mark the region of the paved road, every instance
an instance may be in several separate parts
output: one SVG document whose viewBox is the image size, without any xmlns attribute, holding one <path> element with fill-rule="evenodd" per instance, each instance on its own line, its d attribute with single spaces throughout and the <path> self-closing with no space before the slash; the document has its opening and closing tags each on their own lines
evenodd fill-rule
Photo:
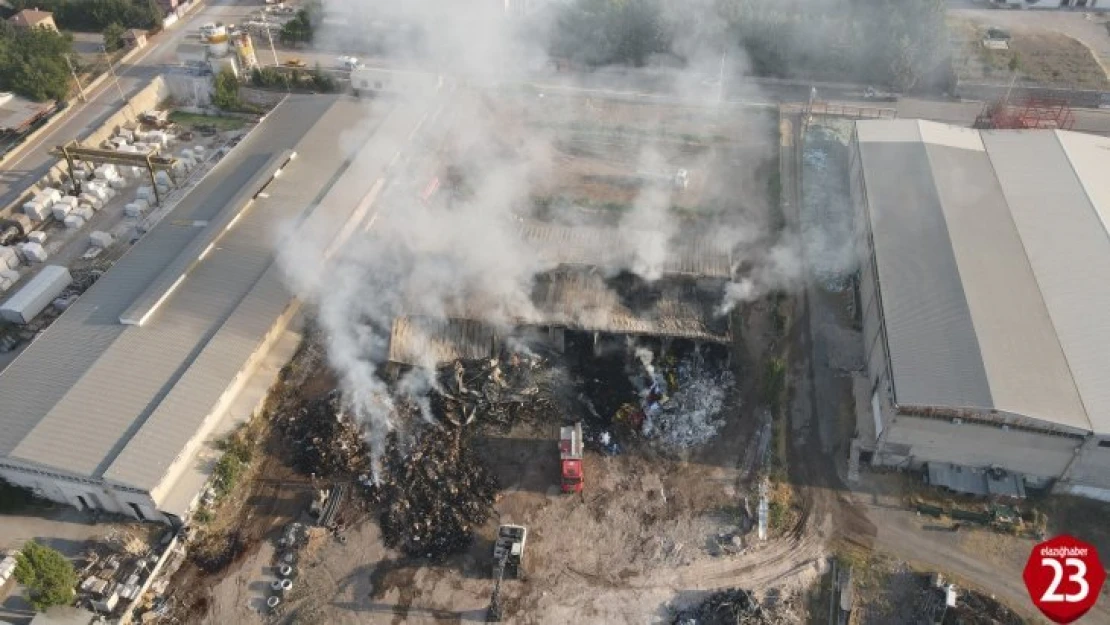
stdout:
<svg viewBox="0 0 1110 625">
<path fill-rule="evenodd" d="M 17 149 L 3 165 L 0 175 L 0 206 L 5 206 L 19 197 L 24 191 L 45 174 L 56 159 L 48 154 L 51 148 L 70 140 L 83 138 L 119 109 L 125 101 L 139 91 L 167 65 L 176 65 L 176 49 L 188 36 L 193 36 L 199 24 L 208 21 L 232 21 L 257 7 L 237 5 L 230 0 L 218 0 L 197 10 L 188 18 L 179 22 L 172 29 L 153 38 L 146 48 L 127 63 L 117 67 L 118 83 L 110 78 L 87 94 L 88 103 L 77 102 L 66 112 L 64 121 L 57 123 L 47 132 Z"/>
</svg>

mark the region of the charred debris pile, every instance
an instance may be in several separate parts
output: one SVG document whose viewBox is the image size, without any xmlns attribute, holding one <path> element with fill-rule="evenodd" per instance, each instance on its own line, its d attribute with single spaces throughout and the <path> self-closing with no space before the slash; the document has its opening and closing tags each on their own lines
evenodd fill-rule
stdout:
<svg viewBox="0 0 1110 625">
<path fill-rule="evenodd" d="M 426 427 L 419 435 L 411 448 L 403 448 L 395 435 L 392 440 L 383 463 L 380 482 L 371 491 L 371 498 L 382 507 L 380 523 L 387 545 L 400 549 L 408 555 L 438 560 L 465 550 L 471 543 L 473 530 L 489 518 L 498 488 L 497 481 L 487 467 L 466 443 L 464 427 L 452 425 Z"/>
<path fill-rule="evenodd" d="M 515 353 L 488 360 L 456 361 L 437 368 L 435 384 L 425 404 L 422 398 L 403 398 L 397 401 L 399 421 L 412 426 L 393 434 L 370 496 L 382 508 L 380 523 L 387 543 L 411 556 L 437 560 L 465 550 L 471 542 L 474 529 L 488 520 L 499 487 L 495 477 L 470 446 L 470 436 L 482 427 L 510 428 L 517 420 L 543 418 L 558 415 L 550 392 L 545 391 L 547 368 L 540 359 Z"/>
<path fill-rule="evenodd" d="M 713 593 L 697 605 L 678 613 L 672 621 L 673 625 L 738 625 L 742 624 L 761 625 L 769 624 L 775 621 L 766 616 L 758 603 L 749 591 L 741 589 L 729 589 Z"/>
</svg>

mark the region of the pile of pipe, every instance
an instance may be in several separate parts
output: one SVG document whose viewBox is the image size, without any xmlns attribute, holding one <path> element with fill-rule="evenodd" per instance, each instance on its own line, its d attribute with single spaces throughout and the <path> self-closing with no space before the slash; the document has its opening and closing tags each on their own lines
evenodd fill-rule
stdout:
<svg viewBox="0 0 1110 625">
<path fill-rule="evenodd" d="M 445 424 L 425 426 L 415 433 L 415 439 L 408 445 L 403 444 L 396 435 L 392 436 L 378 478 L 378 482 L 370 495 L 382 508 L 380 523 L 387 545 L 401 550 L 409 556 L 440 560 L 466 550 L 471 544 L 473 531 L 489 518 L 498 488 L 496 479 L 481 460 L 467 445 L 461 428 Z"/>
</svg>

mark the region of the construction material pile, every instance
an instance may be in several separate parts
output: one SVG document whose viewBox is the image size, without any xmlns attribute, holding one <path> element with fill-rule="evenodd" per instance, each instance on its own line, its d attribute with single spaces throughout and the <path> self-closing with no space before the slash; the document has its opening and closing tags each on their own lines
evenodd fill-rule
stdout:
<svg viewBox="0 0 1110 625">
<path fill-rule="evenodd" d="M 706 443 L 717 434 L 724 422 L 722 413 L 735 385 L 734 375 L 727 369 L 715 367 L 708 363 L 701 353 L 697 351 L 679 361 L 666 361 L 655 366 L 644 350 L 637 350 L 637 355 L 644 366 L 647 382 L 641 389 L 643 416 L 642 431 L 645 437 L 654 439 L 667 448 L 685 448 Z"/>
<path fill-rule="evenodd" d="M 380 522 L 387 545 L 400 549 L 410 556 L 440 560 L 465 550 L 471 543 L 473 530 L 489 519 L 498 487 L 496 479 L 467 445 L 461 428 L 449 425 L 422 428 L 412 446 L 405 446 L 394 435 L 383 460 L 378 485 L 372 491 L 372 498 L 383 506 Z"/>
<path fill-rule="evenodd" d="M 738 625 L 743 624 L 762 625 L 774 622 L 765 616 L 762 609 L 749 591 L 741 589 L 729 589 L 716 592 L 694 607 L 679 612 L 672 621 L 673 625 Z"/>
<path fill-rule="evenodd" d="M 302 474 L 323 477 L 365 474 L 369 468 L 369 454 L 360 427 L 343 409 L 341 392 L 335 390 L 325 396 L 300 403 L 278 413 L 277 418 L 279 426 L 293 446 L 292 463 L 295 469 Z"/>
</svg>

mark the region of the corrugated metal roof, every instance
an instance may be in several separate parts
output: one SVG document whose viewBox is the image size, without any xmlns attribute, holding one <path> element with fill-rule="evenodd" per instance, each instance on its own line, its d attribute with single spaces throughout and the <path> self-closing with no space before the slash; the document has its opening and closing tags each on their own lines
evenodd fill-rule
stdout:
<svg viewBox="0 0 1110 625">
<path fill-rule="evenodd" d="M 896 397 L 899 404 L 993 409 L 1076 429 L 1106 433 L 1110 426 L 1110 321 L 1093 312 L 1110 306 L 1110 180 L 1110 139 L 1060 131 L 972 131 L 919 121 L 916 139 L 906 119 L 895 122 L 861 121 L 857 125 L 879 270 L 880 295 L 888 331 Z"/>
<path fill-rule="evenodd" d="M 1045 303 L 1084 405 L 1089 422 L 1098 432 L 1110 432 L 1110 318 L 1097 312 L 1110 309 L 1110 238 L 1055 131 L 1034 132 L 1025 131 L 1011 134 L 998 132 L 985 133 L 986 144 Z M 1101 177 L 1110 172 L 1110 152 L 1087 156 L 1101 161 Z"/>
<path fill-rule="evenodd" d="M 685 275 L 728 279 L 731 275 L 731 251 L 725 242 L 702 236 L 679 240 L 668 240 L 665 236 L 655 232 L 623 228 L 594 226 L 566 226 L 557 224 L 534 222 L 522 222 L 518 228 L 523 240 L 538 251 L 542 257 L 554 264 L 561 264 L 608 268 L 631 268 L 635 263 L 635 249 L 645 247 L 634 239 L 653 239 L 651 247 L 667 249 L 667 257 L 660 269 L 664 275 Z"/>
<path fill-rule="evenodd" d="M 199 233 L 197 229 L 178 226 L 174 222 L 214 219 L 272 156 L 296 143 L 335 101 L 328 98 L 294 98 L 276 109 L 263 124 L 195 188 L 187 197 L 0 375 L 0 395 L 5 407 L 0 434 L 0 453 L 81 475 L 108 477 L 129 486 L 150 488 L 160 465 L 146 466 L 152 457 L 173 461 L 205 415 L 231 380 L 216 364 L 240 367 L 274 320 L 276 279 L 259 279 L 268 269 L 273 250 L 267 226 L 274 214 L 253 210 L 190 275 L 145 327 L 120 325 L 118 317 Z M 316 176 L 296 181 L 309 197 L 325 183 Z M 182 392 L 190 392 L 194 403 L 172 412 Z M 183 381 L 192 383 L 181 392 L 174 387 Z M 306 205 L 284 207 L 293 212 Z M 256 298 L 267 304 L 258 308 Z"/>
<path fill-rule="evenodd" d="M 394 319 L 391 331 L 389 350 L 389 361 L 423 367 L 432 367 L 439 363 L 463 359 L 473 359 L 490 358 L 494 353 L 496 334 L 491 327 L 479 321 L 463 319 L 438 320 L 425 317 L 405 317 Z"/>
<path fill-rule="evenodd" d="M 859 144 L 868 194 L 881 298 L 894 376 L 895 392 L 899 403 L 952 406 L 989 406 L 994 405 L 966 298 L 934 181 L 922 172 L 931 172 L 927 151 L 921 142 L 868 142 Z"/>
<path fill-rule="evenodd" d="M 1001 189 L 985 152 L 928 144 L 927 150 L 970 313 L 995 408 L 1046 420 L 1060 420 L 1085 428 L 1086 417 L 1050 318 Z"/>
<path fill-rule="evenodd" d="M 542 324 L 563 326 L 575 329 L 610 333 L 676 337 L 725 343 L 730 340 L 726 318 L 715 315 L 712 303 L 692 285 L 675 283 L 671 284 L 655 283 L 651 294 L 637 301 L 606 283 L 604 276 L 592 271 L 558 271 L 538 276 L 533 294 L 533 301 L 544 317 Z"/>
</svg>

